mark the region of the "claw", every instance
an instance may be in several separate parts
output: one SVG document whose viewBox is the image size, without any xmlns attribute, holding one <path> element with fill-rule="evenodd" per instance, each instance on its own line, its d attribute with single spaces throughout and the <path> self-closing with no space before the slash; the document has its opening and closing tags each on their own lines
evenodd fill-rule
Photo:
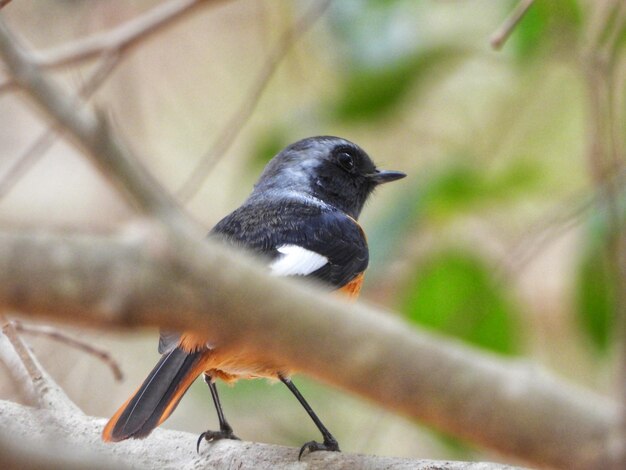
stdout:
<svg viewBox="0 0 626 470">
<path fill-rule="evenodd" d="M 317 451 L 328 451 L 341 452 L 337 441 L 332 440 L 326 440 L 322 443 L 315 441 L 310 441 L 304 444 L 301 448 L 298 457 L 300 461 L 303 454 L 307 449 L 311 453 Z"/>
<path fill-rule="evenodd" d="M 223 439 L 240 440 L 240 438 L 235 435 L 232 430 L 226 431 L 209 431 L 211 430 L 201 433 L 197 441 L 197 454 L 199 451 L 200 443 L 204 440 L 211 442 Z"/>
</svg>

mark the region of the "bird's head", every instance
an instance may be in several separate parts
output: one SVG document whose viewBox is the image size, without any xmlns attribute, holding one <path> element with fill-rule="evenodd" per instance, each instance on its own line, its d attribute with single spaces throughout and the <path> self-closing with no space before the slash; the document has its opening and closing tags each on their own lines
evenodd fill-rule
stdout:
<svg viewBox="0 0 626 470">
<path fill-rule="evenodd" d="M 266 197 L 270 195 L 280 196 L 290 194 L 314 197 L 345 212 L 356 219 L 359 215 L 367 198 L 378 185 L 400 179 L 406 176 L 403 172 L 376 169 L 375 165 L 365 151 L 355 144 L 342 138 L 327 136 L 318 136 L 301 140 L 287 147 L 272 159 L 265 168 L 256 185 L 251 197 Z"/>
</svg>

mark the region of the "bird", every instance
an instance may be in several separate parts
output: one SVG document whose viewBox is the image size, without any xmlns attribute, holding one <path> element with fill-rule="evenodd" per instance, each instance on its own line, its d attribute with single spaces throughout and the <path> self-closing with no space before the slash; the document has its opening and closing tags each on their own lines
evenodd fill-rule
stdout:
<svg viewBox="0 0 626 470">
<path fill-rule="evenodd" d="M 315 280 L 354 299 L 359 295 L 368 263 L 369 253 L 366 235 L 357 221 L 367 199 L 379 185 L 406 177 L 404 172 L 378 169 L 366 152 L 357 145 L 345 139 L 332 136 L 317 136 L 303 139 L 288 146 L 271 159 L 263 170 L 250 195 L 243 204 L 216 224 L 208 236 L 257 255 L 266 264 L 271 275 L 299 277 Z M 220 347 L 209 344 L 206 338 L 192 331 L 180 333 L 161 331 L 158 348 L 161 358 L 137 391 L 125 402 L 107 423 L 102 433 L 104 442 L 116 442 L 131 438 L 144 438 L 169 417 L 191 384 L 202 374 L 211 394 L 219 422 L 219 430 L 202 432 L 196 443 L 198 453 L 202 440 L 238 439 L 224 415 L 216 385 L 218 378 L 230 384 L 240 379 L 264 378 L 277 379 L 284 383 L 304 408 L 322 435 L 322 442 L 313 440 L 301 445 L 298 460 L 307 451 L 340 451 L 338 442 L 318 417 L 291 379 L 293 371 L 280 364 L 273 364 L 245 353 L 221 352 Z"/>
</svg>

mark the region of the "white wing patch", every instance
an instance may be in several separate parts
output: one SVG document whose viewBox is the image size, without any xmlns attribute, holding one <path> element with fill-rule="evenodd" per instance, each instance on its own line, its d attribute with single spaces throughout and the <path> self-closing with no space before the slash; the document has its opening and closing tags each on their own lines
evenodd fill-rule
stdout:
<svg viewBox="0 0 626 470">
<path fill-rule="evenodd" d="M 305 276 L 317 270 L 328 263 L 328 258 L 315 252 L 296 245 L 285 244 L 278 247 L 277 249 L 281 254 L 275 261 L 270 264 L 271 274 L 278 276 L 300 275 Z"/>
</svg>

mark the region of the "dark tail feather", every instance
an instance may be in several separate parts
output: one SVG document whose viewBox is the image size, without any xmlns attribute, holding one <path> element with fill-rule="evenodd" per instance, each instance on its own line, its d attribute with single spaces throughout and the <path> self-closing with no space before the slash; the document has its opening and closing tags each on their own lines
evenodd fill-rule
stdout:
<svg viewBox="0 0 626 470">
<path fill-rule="evenodd" d="M 144 438 L 173 412 L 181 398 L 196 378 L 203 372 L 204 358 L 208 351 L 198 351 L 191 353 L 176 348 L 163 356 L 143 383 L 135 393 L 115 414 L 109 421 L 103 430 L 102 439 L 108 442 L 115 442 L 130 438 Z"/>
</svg>

